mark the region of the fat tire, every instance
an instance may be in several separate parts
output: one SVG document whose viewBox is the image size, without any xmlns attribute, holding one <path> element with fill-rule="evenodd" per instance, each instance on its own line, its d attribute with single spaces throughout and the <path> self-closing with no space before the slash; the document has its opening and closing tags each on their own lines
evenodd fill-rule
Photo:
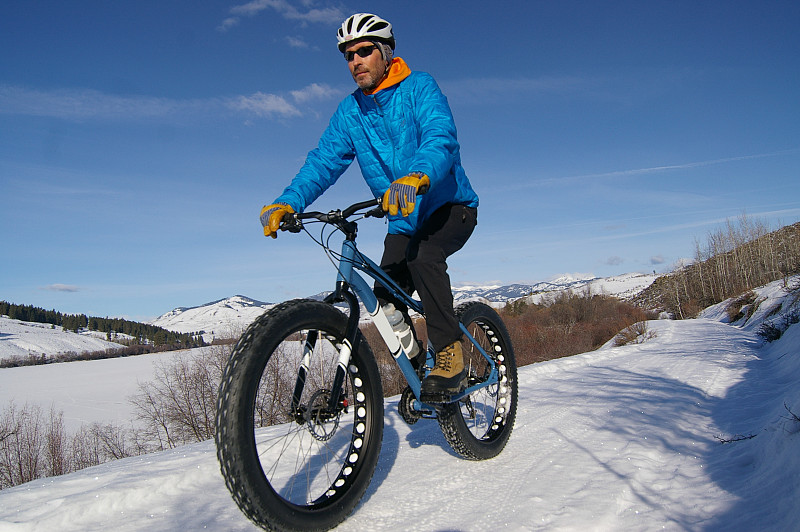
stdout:
<svg viewBox="0 0 800 532">
<path fill-rule="evenodd" d="M 507 330 L 502 320 L 495 310 L 482 302 L 469 302 L 459 306 L 455 312 L 460 321 L 481 344 L 485 351 L 494 359 L 499 371 L 500 383 L 478 390 L 460 401 L 443 405 L 439 412 L 438 419 L 443 435 L 455 452 L 469 460 L 483 460 L 495 457 L 503 450 L 512 432 L 515 420 L 518 395 L 517 368 L 512 344 Z M 469 387 L 484 378 L 488 365 L 485 360 L 467 340 L 462 343 L 466 364 L 469 373 Z"/>
<path fill-rule="evenodd" d="M 334 350 L 326 345 L 339 345 L 344 339 L 347 317 L 331 305 L 311 300 L 292 300 L 270 309 L 249 326 L 237 343 L 223 372 L 217 406 L 215 440 L 221 472 L 236 504 L 249 519 L 264 529 L 302 531 L 331 529 L 345 519 L 358 503 L 370 483 L 379 457 L 383 431 L 383 396 L 378 369 L 370 347 L 358 334 L 343 388 L 353 403 L 339 412 L 330 440 L 319 444 L 317 459 L 324 461 L 337 454 L 331 470 L 317 466 L 310 476 L 322 479 L 322 495 L 303 501 L 289 500 L 288 491 L 295 489 L 278 486 L 270 467 L 278 467 L 280 457 L 269 463 L 263 462 L 259 455 L 266 445 L 256 439 L 271 436 L 272 432 L 287 431 L 282 446 L 307 438 L 310 445 L 328 435 L 313 435 L 312 422 L 285 421 L 292 416 L 289 407 L 277 413 L 278 426 L 256 427 L 255 416 L 266 388 L 261 381 L 267 370 L 284 372 L 287 365 L 278 360 L 297 358 L 290 351 L 298 344 L 298 333 L 309 330 L 318 331 L 323 344 L 316 342 L 323 355 Z M 281 389 L 279 400 L 291 402 L 294 382 L 289 387 L 274 386 Z M 312 464 L 309 459 L 309 468 L 288 476 L 299 484 L 305 480 Z M 346 452 L 331 450 L 334 439 Z M 314 388 L 309 374 L 305 388 Z M 291 457 L 297 462 L 298 453 Z M 339 418 L 346 423 L 340 427 Z"/>
</svg>

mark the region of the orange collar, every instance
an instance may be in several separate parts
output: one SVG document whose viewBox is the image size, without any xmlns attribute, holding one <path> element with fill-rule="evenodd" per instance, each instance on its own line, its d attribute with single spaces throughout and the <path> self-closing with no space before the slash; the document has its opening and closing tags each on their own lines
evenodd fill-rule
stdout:
<svg viewBox="0 0 800 532">
<path fill-rule="evenodd" d="M 375 89 L 369 92 L 364 91 L 365 94 L 372 95 L 382 90 L 397 84 L 404 80 L 411 72 L 410 68 L 406 64 L 403 59 L 399 57 L 395 57 L 392 61 L 389 70 L 387 74 Z"/>
</svg>

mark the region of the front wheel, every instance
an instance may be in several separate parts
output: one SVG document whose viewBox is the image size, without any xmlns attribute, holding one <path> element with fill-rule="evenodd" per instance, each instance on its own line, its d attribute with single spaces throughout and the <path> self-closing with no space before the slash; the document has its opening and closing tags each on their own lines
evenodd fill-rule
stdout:
<svg viewBox="0 0 800 532">
<path fill-rule="evenodd" d="M 377 366 L 367 343 L 359 336 L 346 369 L 339 365 L 339 352 L 350 347 L 345 340 L 346 316 L 329 304 L 305 300 L 295 300 L 274 307 L 252 323 L 237 343 L 223 373 L 217 408 L 215 440 L 222 473 L 227 486 L 240 509 L 256 524 L 268 530 L 325 530 L 334 527 L 349 515 L 368 487 L 379 457 L 383 431 L 383 397 Z"/>
<path fill-rule="evenodd" d="M 443 405 L 439 415 L 439 424 L 446 439 L 453 449 L 463 457 L 472 460 L 489 459 L 499 454 L 505 446 L 513 429 L 515 419 L 518 394 L 517 370 L 513 347 L 505 325 L 495 310 L 481 302 L 468 302 L 456 308 L 456 315 L 485 353 L 491 357 L 498 371 L 498 383 L 477 390 L 458 402 Z M 490 364 L 473 343 L 466 339 L 462 343 L 465 367 L 468 372 L 468 387 L 486 380 L 491 370 Z"/>
</svg>

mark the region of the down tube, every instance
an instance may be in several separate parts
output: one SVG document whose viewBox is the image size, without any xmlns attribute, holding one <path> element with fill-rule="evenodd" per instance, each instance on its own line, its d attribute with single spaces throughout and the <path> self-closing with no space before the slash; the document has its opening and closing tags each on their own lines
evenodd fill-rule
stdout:
<svg viewBox="0 0 800 532">
<path fill-rule="evenodd" d="M 347 281 L 361 300 L 394 358 L 415 396 L 419 399 L 420 389 L 420 381 L 409 359 L 406 355 L 386 316 L 382 311 L 376 297 L 364 278 L 352 270 Z"/>
</svg>

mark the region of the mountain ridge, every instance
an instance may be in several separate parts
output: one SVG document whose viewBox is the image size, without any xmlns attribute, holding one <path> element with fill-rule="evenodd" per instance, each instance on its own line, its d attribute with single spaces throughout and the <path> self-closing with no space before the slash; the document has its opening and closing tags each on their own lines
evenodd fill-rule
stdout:
<svg viewBox="0 0 800 532">
<path fill-rule="evenodd" d="M 593 293 L 602 293 L 625 299 L 631 298 L 652 284 L 657 276 L 653 274 L 628 273 L 604 278 L 589 276 L 576 277 L 569 275 L 561 275 L 552 280 L 532 283 L 514 283 L 506 285 L 489 284 L 456 286 L 452 288 L 455 305 L 466 301 L 478 299 L 488 302 L 498 308 L 509 302 L 525 298 L 527 303 L 539 303 L 564 291 L 589 290 Z M 238 337 L 250 323 L 276 304 L 260 301 L 241 294 L 192 307 L 177 307 L 148 323 L 181 333 L 202 333 L 205 341 L 210 342 L 217 338 Z M 309 295 L 309 299 L 322 300 L 329 292 Z"/>
</svg>

